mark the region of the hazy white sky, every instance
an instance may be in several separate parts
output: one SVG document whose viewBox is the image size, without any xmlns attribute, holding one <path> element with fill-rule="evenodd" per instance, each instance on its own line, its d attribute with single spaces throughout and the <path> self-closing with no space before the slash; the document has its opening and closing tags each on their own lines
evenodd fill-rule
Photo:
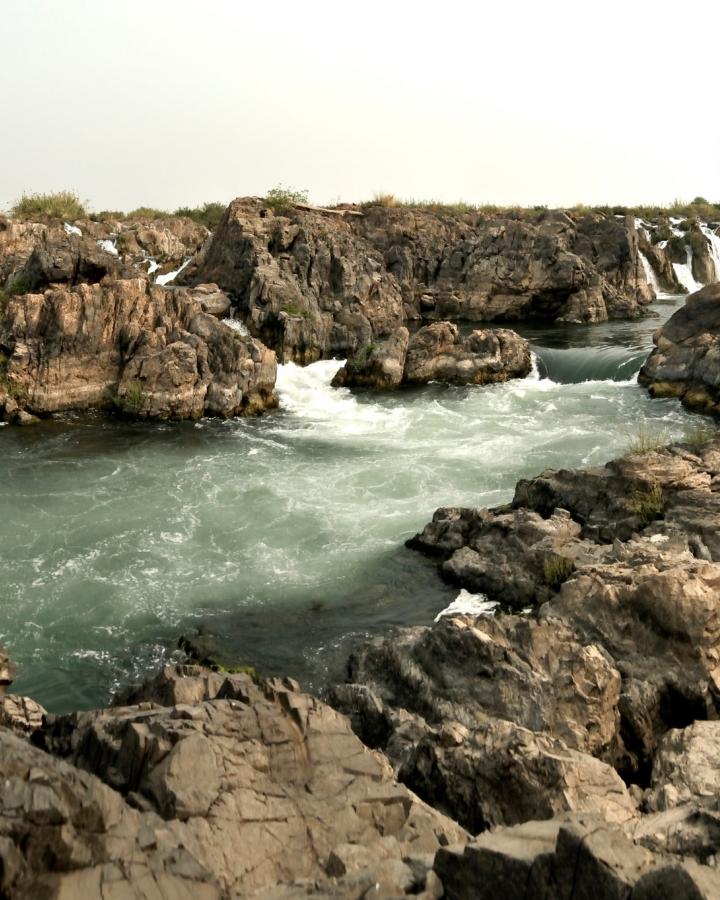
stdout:
<svg viewBox="0 0 720 900">
<path fill-rule="evenodd" d="M 278 183 L 306 190 L 315 202 L 366 199 L 381 191 L 414 198 L 528 204 L 667 202 L 701 195 L 720 202 L 720 0 L 580 0 L 440 2 L 254 0 L 0 0 L 3 77 L 0 207 L 8 206 L 21 192 L 73 188 L 95 208 L 170 207 L 262 193 Z"/>
</svg>

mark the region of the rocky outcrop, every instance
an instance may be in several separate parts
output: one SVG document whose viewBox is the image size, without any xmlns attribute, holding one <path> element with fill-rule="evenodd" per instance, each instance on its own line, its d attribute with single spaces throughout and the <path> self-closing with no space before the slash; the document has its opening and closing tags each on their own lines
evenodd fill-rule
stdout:
<svg viewBox="0 0 720 900">
<path fill-rule="evenodd" d="M 720 414 L 720 284 L 712 284 L 691 295 L 686 302 L 654 335 L 655 348 L 639 373 L 639 380 L 655 397 L 677 397 L 688 407 L 705 413 Z"/>
<path fill-rule="evenodd" d="M 73 285 L 85 282 L 94 283 L 109 275 L 116 277 L 129 271 L 116 254 L 110 252 L 95 239 L 81 233 L 75 228 L 66 229 L 62 223 L 48 224 L 19 222 L 0 216 L 0 290 L 15 294 L 42 290 L 51 284 Z"/>
<path fill-rule="evenodd" d="M 274 387 L 276 371 L 275 355 L 258 341 L 231 329 L 202 310 L 201 302 L 186 291 L 169 291 L 140 278 L 58 287 L 9 299 L 0 330 L 0 351 L 2 355 L 2 388 L 6 400 L 33 414 L 46 414 L 66 410 L 117 406 L 128 415 L 161 419 L 197 418 L 203 415 L 233 416 L 258 413 L 275 405 Z"/>
<path fill-rule="evenodd" d="M 713 723 L 699 721 L 679 738 L 672 729 L 687 729 L 694 721 L 718 718 L 720 712 L 720 439 L 699 446 L 678 445 L 659 452 L 635 453 L 611 462 L 605 468 L 548 471 L 534 479 L 519 481 L 512 504 L 495 509 L 442 509 L 410 545 L 438 558 L 442 576 L 514 613 L 471 616 L 448 610 L 433 626 L 402 629 L 358 646 L 348 665 L 347 681 L 333 690 L 332 702 L 351 717 L 356 732 L 371 745 L 385 750 L 405 784 L 474 832 L 534 819 L 589 813 L 626 828 L 637 828 L 640 813 L 652 813 L 652 822 L 643 817 L 643 839 L 651 849 L 705 846 L 718 831 L 714 813 L 707 806 L 715 777 L 698 763 L 710 742 Z M 683 808 L 672 821 L 658 819 L 668 804 L 655 799 L 668 791 Z"/>
<path fill-rule="evenodd" d="M 186 284 L 212 280 L 233 296 L 241 317 L 253 333 L 278 352 L 280 359 L 307 363 L 323 357 L 354 355 L 368 344 L 378 344 L 409 322 L 426 323 L 442 320 L 482 322 L 513 321 L 531 318 L 583 322 L 638 316 L 652 297 L 638 254 L 638 239 L 633 222 L 593 213 L 575 220 L 560 212 L 534 218 L 487 217 L 480 214 L 444 215 L 415 209 L 370 207 L 361 215 L 331 215 L 329 211 L 295 208 L 276 214 L 254 198 L 234 200 L 209 244 L 182 275 Z"/>
<path fill-rule="evenodd" d="M 52 284 L 72 285 L 99 282 L 104 276 L 131 277 L 147 273 L 150 267 L 156 275 L 176 269 L 203 247 L 209 235 L 208 230 L 189 219 L 169 216 L 161 219 L 80 220 L 74 223 L 64 223 L 60 221 L 26 222 L 0 216 L 0 289 L 12 293 L 37 292 Z"/>
<path fill-rule="evenodd" d="M 531 370 L 531 360 L 528 342 L 512 331 L 504 329 L 476 330 L 466 336 L 461 335 L 457 326 L 449 322 L 440 322 L 422 328 L 410 337 L 407 330 L 403 326 L 390 336 L 378 342 L 364 345 L 350 354 L 346 364 L 336 374 L 333 384 L 381 389 L 395 388 L 402 384 L 424 384 L 434 381 L 456 384 L 482 384 L 495 383 L 518 377 L 525 377 Z"/>
</svg>

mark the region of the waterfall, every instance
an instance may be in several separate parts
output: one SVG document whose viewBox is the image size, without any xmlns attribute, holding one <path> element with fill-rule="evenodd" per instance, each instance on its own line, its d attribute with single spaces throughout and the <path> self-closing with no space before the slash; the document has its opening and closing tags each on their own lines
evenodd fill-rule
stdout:
<svg viewBox="0 0 720 900">
<path fill-rule="evenodd" d="M 673 263 L 673 268 L 679 282 L 690 294 L 701 289 L 703 285 L 696 281 L 692 274 L 692 250 L 688 245 L 686 248 L 687 259 L 686 263 Z"/>
<path fill-rule="evenodd" d="M 708 225 L 702 224 L 700 226 L 702 232 L 709 242 L 710 254 L 713 261 L 715 272 L 714 282 L 720 282 L 720 236 L 713 231 Z"/>
<path fill-rule="evenodd" d="M 647 282 L 654 290 L 657 296 L 661 291 L 661 289 L 655 272 L 646 256 L 640 251 L 639 255 Z"/>
</svg>

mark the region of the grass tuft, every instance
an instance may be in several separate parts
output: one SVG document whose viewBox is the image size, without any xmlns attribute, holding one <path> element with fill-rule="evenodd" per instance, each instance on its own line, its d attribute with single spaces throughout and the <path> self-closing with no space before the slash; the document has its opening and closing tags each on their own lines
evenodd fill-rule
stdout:
<svg viewBox="0 0 720 900">
<path fill-rule="evenodd" d="M 210 230 L 214 230 L 221 220 L 227 207 L 226 204 L 219 202 L 208 202 L 199 207 L 192 208 L 188 207 L 181 207 L 175 210 L 174 215 L 189 218 L 194 221 Z"/>
<path fill-rule="evenodd" d="M 571 559 L 558 555 L 553 555 L 545 558 L 543 562 L 543 580 L 546 585 L 556 590 L 571 576 L 575 569 L 574 563 Z"/>
<path fill-rule="evenodd" d="M 659 484 L 655 484 L 647 491 L 634 493 L 629 503 L 629 509 L 639 520 L 642 528 L 654 520 L 661 517 L 664 511 L 664 500 L 662 490 Z"/>
<path fill-rule="evenodd" d="M 42 218 L 62 219 L 68 221 L 73 221 L 87 217 L 87 211 L 77 194 L 71 191 L 59 191 L 61 192 L 23 194 L 11 208 L 11 217 L 27 220 Z"/>
<path fill-rule="evenodd" d="M 642 424 L 630 439 L 628 445 L 628 452 L 641 454 L 658 451 L 664 448 L 670 441 L 670 436 L 668 432 L 664 430 L 658 431 L 652 431 Z"/>
</svg>

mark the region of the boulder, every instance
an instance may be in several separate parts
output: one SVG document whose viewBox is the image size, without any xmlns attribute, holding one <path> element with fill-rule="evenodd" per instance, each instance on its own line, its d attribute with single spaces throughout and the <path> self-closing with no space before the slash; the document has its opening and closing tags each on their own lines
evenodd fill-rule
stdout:
<svg viewBox="0 0 720 900">
<path fill-rule="evenodd" d="M 531 359 L 527 342 L 513 331 L 503 329 L 491 330 L 476 330 L 466 337 L 461 336 L 456 325 L 448 322 L 440 322 L 420 329 L 410 340 L 405 365 L 404 380 L 408 383 L 426 383 L 430 381 L 438 381 L 456 384 L 488 384 L 528 375 L 531 367 Z"/>
<path fill-rule="evenodd" d="M 685 406 L 709 414 L 720 414 L 720 284 L 710 284 L 688 297 L 686 303 L 653 336 L 655 348 L 638 375 L 640 383 L 646 386 L 653 396 L 679 398 Z"/>
<path fill-rule="evenodd" d="M 658 900 L 665 898 L 684 900 L 712 900 L 720 890 L 720 875 L 710 867 L 665 858 L 638 845 L 620 830 L 589 816 L 571 816 L 540 822 L 532 822 L 483 834 L 461 847 L 441 848 L 436 855 L 435 868 L 443 884 L 447 900 L 591 900 Z"/>
<path fill-rule="evenodd" d="M 333 386 L 353 386 L 384 390 L 397 388 L 403 379 L 403 373 L 409 338 L 408 330 L 404 327 L 400 327 L 391 335 L 377 342 L 363 345 L 349 355 L 347 362 L 336 374 L 332 381 Z"/>
</svg>

